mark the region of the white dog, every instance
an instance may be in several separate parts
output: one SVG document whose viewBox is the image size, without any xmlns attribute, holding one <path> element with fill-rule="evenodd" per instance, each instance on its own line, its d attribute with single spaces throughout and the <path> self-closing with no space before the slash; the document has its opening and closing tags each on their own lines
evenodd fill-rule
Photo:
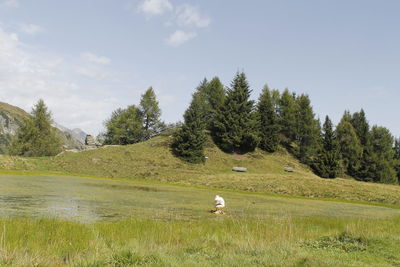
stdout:
<svg viewBox="0 0 400 267">
<path fill-rule="evenodd" d="M 215 197 L 214 204 L 215 202 L 215 207 L 217 211 L 220 210 L 225 207 L 225 201 L 221 196 L 217 195 Z"/>
</svg>

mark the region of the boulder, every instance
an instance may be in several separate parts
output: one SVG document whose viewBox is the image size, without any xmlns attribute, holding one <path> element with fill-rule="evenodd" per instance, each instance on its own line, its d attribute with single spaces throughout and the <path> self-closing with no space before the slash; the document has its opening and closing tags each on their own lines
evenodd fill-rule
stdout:
<svg viewBox="0 0 400 267">
<path fill-rule="evenodd" d="M 294 172 L 294 169 L 291 167 L 286 167 L 285 166 L 284 171 L 289 172 Z"/>
<path fill-rule="evenodd" d="M 241 172 L 247 172 L 247 168 L 243 167 L 234 167 L 233 166 L 232 171 Z"/>
</svg>

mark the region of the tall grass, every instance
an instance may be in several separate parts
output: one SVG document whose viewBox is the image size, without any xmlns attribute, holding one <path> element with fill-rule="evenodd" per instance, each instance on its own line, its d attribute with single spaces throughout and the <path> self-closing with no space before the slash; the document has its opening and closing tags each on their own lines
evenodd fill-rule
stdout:
<svg viewBox="0 0 400 267">
<path fill-rule="evenodd" d="M 179 221 L 131 220 L 111 223 L 98 223 L 84 224 L 56 219 L 0 219 L 0 265 L 25 266 L 135 266 L 141 265 L 150 266 L 396 266 L 400 265 L 400 217 L 389 219 L 342 219 L 273 217 L 269 220 L 240 220 L 217 216 L 206 220 L 185 222 Z"/>
</svg>

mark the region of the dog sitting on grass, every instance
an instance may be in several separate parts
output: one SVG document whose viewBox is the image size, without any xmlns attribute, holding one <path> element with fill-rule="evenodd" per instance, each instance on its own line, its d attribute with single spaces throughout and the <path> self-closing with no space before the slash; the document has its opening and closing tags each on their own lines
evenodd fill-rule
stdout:
<svg viewBox="0 0 400 267">
<path fill-rule="evenodd" d="M 224 214 L 224 211 L 222 210 L 225 206 L 225 201 L 221 196 L 217 195 L 216 194 L 214 201 L 215 206 L 216 210 L 213 212 L 216 214 Z"/>
</svg>

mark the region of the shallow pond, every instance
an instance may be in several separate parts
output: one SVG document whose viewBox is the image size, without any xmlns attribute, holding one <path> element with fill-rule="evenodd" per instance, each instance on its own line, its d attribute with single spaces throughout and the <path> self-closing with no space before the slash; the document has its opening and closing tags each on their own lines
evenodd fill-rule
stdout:
<svg viewBox="0 0 400 267">
<path fill-rule="evenodd" d="M 199 189 L 189 187 L 149 184 L 142 182 L 59 176 L 28 176 L 0 175 L 0 217 L 57 217 L 85 222 L 128 219 L 133 218 L 144 218 L 166 220 L 192 220 L 212 218 L 216 216 L 209 212 L 213 207 L 213 199 L 215 194 L 222 194 L 227 201 L 226 217 L 267 219 L 271 216 L 292 217 L 316 216 L 321 217 L 370 217 L 375 218 L 391 216 L 400 214 L 400 210 L 364 205 L 325 201 L 275 197 L 228 192 L 218 192 L 218 190 Z"/>
</svg>

